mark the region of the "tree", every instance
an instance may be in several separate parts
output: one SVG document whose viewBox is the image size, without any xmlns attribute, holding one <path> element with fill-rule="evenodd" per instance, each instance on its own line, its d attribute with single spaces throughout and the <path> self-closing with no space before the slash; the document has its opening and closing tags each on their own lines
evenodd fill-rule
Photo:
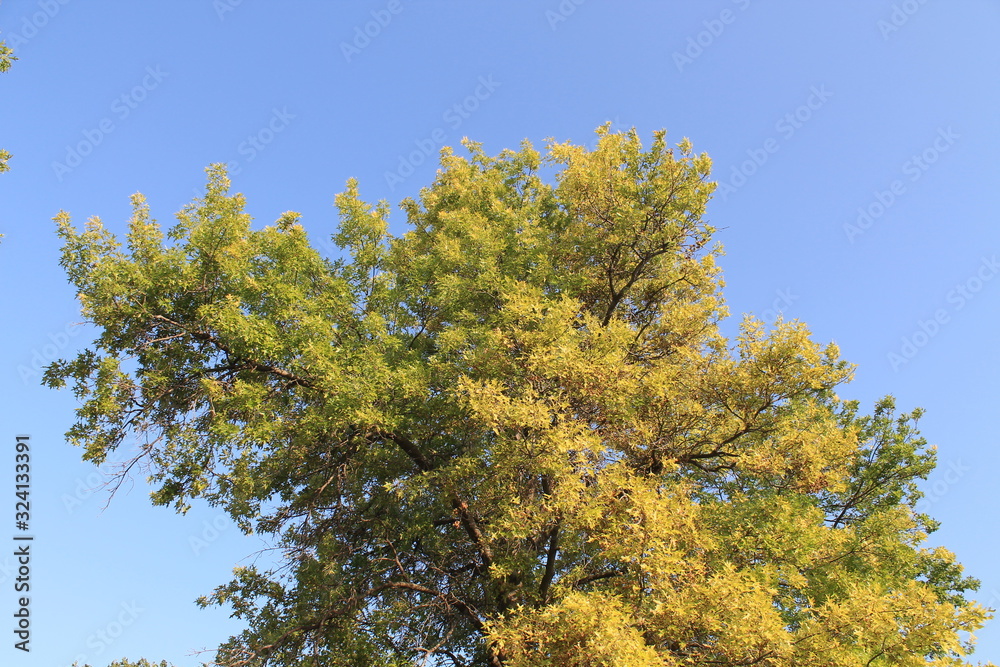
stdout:
<svg viewBox="0 0 1000 667">
<path fill-rule="evenodd" d="M 120 241 L 95 218 L 78 231 L 64 212 L 57 217 L 64 266 L 99 337 L 90 349 L 48 368 L 45 381 L 54 388 L 70 383 L 82 403 L 68 437 L 96 464 L 137 436 L 132 462 L 148 466 L 154 502 L 184 511 L 195 497 L 224 508 L 245 531 L 274 536 L 285 557 L 275 569 L 243 568 L 199 604 L 229 605 L 249 626 L 219 648 L 221 665 L 402 666 L 959 665 L 989 613 L 965 596 L 977 587 L 946 550 L 921 546 L 936 524 L 914 508 L 935 456 L 915 427 L 920 411 L 897 415 L 888 397 L 867 417 L 833 392 L 853 374 L 835 346 L 813 343 L 803 323 L 779 321 L 772 329 L 747 316 L 735 342 L 722 337 L 718 324 L 726 315 L 711 228 L 702 217 L 711 194 L 710 159 L 683 140 L 674 151 L 660 131 L 646 150 L 634 131 L 614 134 L 605 126 L 594 150 L 551 141 L 544 156 L 527 143 L 492 158 L 471 141 L 465 158 L 444 149 L 437 178 L 418 198 L 402 201 L 410 230 L 397 238 L 388 233 L 388 205 L 363 203 L 353 179 L 336 199 L 341 224 L 333 238 L 345 256 L 329 261 L 311 246 L 294 212 L 256 230 L 221 166 L 210 167 L 207 189 L 165 233 L 137 194 L 126 240 Z"/>
</svg>

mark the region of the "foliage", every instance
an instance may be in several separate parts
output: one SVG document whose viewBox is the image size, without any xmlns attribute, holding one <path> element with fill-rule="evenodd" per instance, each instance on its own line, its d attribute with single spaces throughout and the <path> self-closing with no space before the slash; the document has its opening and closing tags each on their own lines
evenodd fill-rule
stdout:
<svg viewBox="0 0 1000 667">
<path fill-rule="evenodd" d="M 83 404 L 68 437 L 96 464 L 137 435 L 136 461 L 149 466 L 154 502 L 184 511 L 195 497 L 224 508 L 245 531 L 276 536 L 285 552 L 282 568 L 244 568 L 200 604 L 228 605 L 249 627 L 221 646 L 216 660 L 224 665 L 389 666 L 416 665 L 566 666 L 713 665 L 958 665 L 988 613 L 963 595 L 976 586 L 947 551 L 920 546 L 936 524 L 913 509 L 935 457 L 915 428 L 919 412 L 897 415 L 889 397 L 868 417 L 833 392 L 853 374 L 834 345 L 819 346 L 801 323 L 780 321 L 771 329 L 747 316 L 734 342 L 718 331 L 726 312 L 711 227 L 702 220 L 712 191 L 709 159 L 684 141 L 672 150 L 660 131 L 646 150 L 634 132 L 614 133 L 603 127 L 595 150 L 551 141 L 544 156 L 529 145 L 491 157 L 471 141 L 465 158 L 445 149 L 434 184 L 402 203 L 410 231 L 389 235 L 388 206 L 363 203 L 353 180 L 338 198 L 340 259 L 328 260 L 311 246 L 296 214 L 287 212 L 272 226 L 256 230 L 220 166 L 210 168 L 207 191 L 165 232 L 137 194 L 127 237 L 121 242 L 95 218 L 78 231 L 65 213 L 57 217 L 65 267 L 99 336 L 90 349 L 47 369 L 49 386 L 70 385 Z"/>
<path fill-rule="evenodd" d="M 13 61 L 18 59 L 13 55 L 12 49 L 6 45 L 4 41 L 0 41 L 0 73 L 8 71 Z M 10 153 L 4 149 L 0 149 L 0 172 L 8 171 L 9 167 L 8 162 L 11 157 Z"/>
</svg>

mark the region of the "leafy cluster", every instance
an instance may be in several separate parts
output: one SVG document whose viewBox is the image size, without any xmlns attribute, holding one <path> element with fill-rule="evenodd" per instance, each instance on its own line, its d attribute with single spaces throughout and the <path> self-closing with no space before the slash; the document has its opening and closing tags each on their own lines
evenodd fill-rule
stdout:
<svg viewBox="0 0 1000 667">
<path fill-rule="evenodd" d="M 99 337 L 75 359 L 54 363 L 45 374 L 48 385 L 71 385 L 83 404 L 68 436 L 96 464 L 138 435 L 134 460 L 149 467 L 154 502 L 184 510 L 195 497 L 226 509 L 245 531 L 275 536 L 285 552 L 281 568 L 241 568 L 201 604 L 229 605 L 248 627 L 218 649 L 221 665 L 582 667 L 712 665 L 958 665 L 988 613 L 963 595 L 976 587 L 948 552 L 920 546 L 935 524 L 913 508 L 935 457 L 915 428 L 919 412 L 899 415 L 888 398 L 868 417 L 833 393 L 853 373 L 834 345 L 818 346 L 800 322 L 779 322 L 771 329 L 748 316 L 734 342 L 718 330 L 726 312 L 705 207 L 713 190 L 708 156 L 694 154 L 687 140 L 670 149 L 661 131 L 645 149 L 634 131 L 614 134 L 604 127 L 595 149 L 551 142 L 544 156 L 529 145 L 491 157 L 470 141 L 466 158 L 445 149 L 434 184 L 402 203 L 409 229 L 399 237 L 388 234 L 388 205 L 363 203 L 353 180 L 338 198 L 340 259 L 329 260 L 312 247 L 295 213 L 256 231 L 221 167 L 210 168 L 207 192 L 164 231 L 137 194 L 126 240 L 118 240 L 95 218 L 79 231 L 60 213 L 64 266 Z"/>
</svg>

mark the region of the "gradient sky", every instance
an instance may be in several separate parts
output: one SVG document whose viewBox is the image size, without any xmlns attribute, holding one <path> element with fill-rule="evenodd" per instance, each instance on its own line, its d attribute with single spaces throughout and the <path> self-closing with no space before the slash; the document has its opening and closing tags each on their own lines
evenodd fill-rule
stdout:
<svg viewBox="0 0 1000 667">
<path fill-rule="evenodd" d="M 240 629 L 224 609 L 199 610 L 192 601 L 228 580 L 231 569 L 267 545 L 239 533 L 220 512 L 199 504 L 184 517 L 150 505 L 141 473 L 108 504 L 103 475 L 62 440 L 76 405 L 73 395 L 40 387 L 40 367 L 91 340 L 59 262 L 52 216 L 65 209 L 78 225 L 97 215 L 116 233 L 125 229 L 131 193 L 142 192 L 164 224 L 203 187 L 205 166 L 225 161 L 259 226 L 296 210 L 315 241 L 328 247 L 336 219 L 333 198 L 355 176 L 365 200 L 397 202 L 432 181 L 438 150 L 469 135 L 493 154 L 526 138 L 541 147 L 547 137 L 590 144 L 597 126 L 635 127 L 646 141 L 661 127 L 673 144 L 685 136 L 713 158 L 720 187 L 707 212 L 727 253 L 722 260 L 731 312 L 803 319 L 819 341 L 835 341 L 858 368 L 856 380 L 838 393 L 869 406 L 881 395 L 894 394 L 901 409 L 926 408 L 922 433 L 939 447 L 939 468 L 926 483 L 923 508 L 943 523 L 928 543 L 946 545 L 983 584 L 979 600 L 1000 607 L 997 404 L 1000 370 L 997 309 L 1000 304 L 1000 1 L 989 0 L 844 0 L 826 3 L 749 0 L 602 2 L 598 0 L 431 1 L 177 0 L 169 2 L 1 0 L 0 34 L 21 58 L 0 80 L 0 146 L 14 153 L 10 172 L 0 176 L 0 310 L 4 315 L 0 421 L 5 442 L 24 432 L 33 438 L 33 650 L 28 656 L 11 648 L 13 557 L 0 555 L 0 664 L 63 667 L 76 659 L 100 666 L 126 655 L 197 666 L 219 642 Z M 983 629 L 975 659 L 1000 661 L 1000 619 Z M 0 483 L 13 514 L 13 446 L 0 457 Z M 391 230 L 402 233 L 406 220 L 398 213 Z"/>
</svg>

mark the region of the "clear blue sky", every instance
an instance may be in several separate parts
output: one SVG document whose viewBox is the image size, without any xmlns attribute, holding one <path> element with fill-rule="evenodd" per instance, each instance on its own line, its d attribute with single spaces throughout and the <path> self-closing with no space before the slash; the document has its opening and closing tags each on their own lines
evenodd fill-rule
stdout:
<svg viewBox="0 0 1000 667">
<path fill-rule="evenodd" d="M 723 259 L 730 310 L 803 319 L 821 341 L 834 340 L 858 367 L 857 380 L 839 393 L 869 405 L 880 395 L 894 393 L 902 409 L 924 406 L 923 433 L 939 447 L 940 468 L 927 483 L 927 510 L 944 523 L 930 543 L 949 546 L 982 582 L 981 601 L 1000 601 L 997 404 L 1000 373 L 997 309 L 1000 304 L 1000 4 L 995 0 L 844 0 L 834 3 L 749 0 L 601 2 L 597 0 L 410 1 L 188 0 L 169 2 L 2 0 L 0 33 L 21 59 L 0 80 L 0 146 L 13 152 L 12 171 L 0 177 L 0 310 L 3 314 L 2 438 L 28 432 L 33 442 L 33 650 L 28 656 L 11 649 L 13 557 L 0 555 L 0 663 L 60 667 L 80 658 L 101 666 L 123 655 L 200 665 L 192 650 L 212 647 L 238 628 L 222 609 L 199 610 L 192 601 L 228 579 L 232 567 L 263 546 L 202 505 L 183 517 L 149 504 L 142 474 L 103 511 L 108 492 L 95 490 L 101 476 L 62 440 L 76 407 L 72 394 L 41 388 L 35 368 L 86 343 L 73 292 L 60 268 L 51 217 L 64 208 L 78 224 L 97 214 L 116 232 L 124 228 L 131 193 L 143 192 L 164 224 L 203 186 L 206 164 L 227 161 L 260 226 L 293 209 L 320 244 L 334 230 L 333 196 L 356 176 L 365 199 L 397 202 L 432 181 L 437 150 L 468 135 L 494 153 L 528 138 L 593 142 L 595 126 L 636 127 L 646 140 L 659 127 L 711 154 L 721 186 L 707 213 L 728 253 Z M 1000 661 L 1000 619 L 983 629 L 977 659 Z M 13 513 L 13 452 L 5 446 L 0 462 L 0 486 Z"/>
</svg>

